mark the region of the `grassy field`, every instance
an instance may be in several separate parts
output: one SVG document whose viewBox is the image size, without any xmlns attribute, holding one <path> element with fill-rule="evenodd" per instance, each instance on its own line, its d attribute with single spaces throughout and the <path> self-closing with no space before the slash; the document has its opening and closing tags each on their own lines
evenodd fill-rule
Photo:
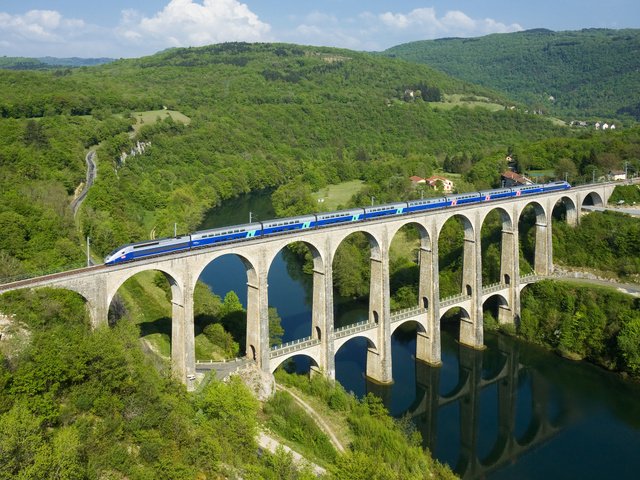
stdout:
<svg viewBox="0 0 640 480">
<path fill-rule="evenodd" d="M 360 191 L 365 182 L 358 180 L 354 180 L 334 185 L 330 185 L 317 192 L 315 192 L 311 195 L 319 202 L 321 211 L 332 211 L 346 206 L 353 195 Z"/>
<path fill-rule="evenodd" d="M 135 112 L 133 115 L 136 120 L 136 124 L 133 126 L 135 133 L 145 124 L 151 124 L 159 120 L 169 117 L 173 118 L 174 121 L 189 125 L 191 119 L 178 111 L 168 110 L 153 110 L 155 111 Z"/>
<path fill-rule="evenodd" d="M 469 108 L 478 107 L 493 111 L 500 111 L 505 109 L 504 105 L 491 102 L 488 98 L 484 97 L 463 95 L 461 94 L 455 94 L 451 95 L 444 95 L 444 101 L 440 103 L 434 103 L 433 105 L 439 108 L 450 109 L 460 106 L 471 107 Z"/>
</svg>

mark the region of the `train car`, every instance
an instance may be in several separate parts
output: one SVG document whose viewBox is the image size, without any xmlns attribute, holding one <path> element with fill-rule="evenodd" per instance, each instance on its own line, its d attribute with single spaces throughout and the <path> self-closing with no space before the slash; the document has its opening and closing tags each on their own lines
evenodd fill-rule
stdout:
<svg viewBox="0 0 640 480">
<path fill-rule="evenodd" d="M 316 215 L 304 215 L 306 216 L 283 218 L 264 221 L 262 222 L 262 235 L 266 235 L 279 232 L 311 228 L 316 221 Z"/>
<path fill-rule="evenodd" d="M 516 195 L 511 188 L 500 188 L 502 189 L 486 190 L 481 190 L 479 193 L 482 201 L 488 201 L 495 200 L 510 197 Z"/>
<path fill-rule="evenodd" d="M 390 204 L 380 205 L 365 207 L 364 210 L 364 218 L 367 219 L 373 218 L 381 216 L 392 215 L 398 215 L 406 212 L 407 207 L 407 203 L 403 202 L 397 202 Z"/>
<path fill-rule="evenodd" d="M 262 235 L 262 224 L 258 222 L 252 223 L 220 228 L 197 232 L 191 235 L 192 248 L 195 248 L 212 244 L 239 239 L 256 237 Z"/>
<path fill-rule="evenodd" d="M 543 185 L 543 189 L 546 193 L 546 191 L 565 190 L 571 188 L 571 186 L 568 182 L 564 181 L 555 181 Z"/>
<path fill-rule="evenodd" d="M 442 208 L 447 206 L 447 201 L 445 197 L 438 197 L 432 198 L 418 200 L 414 200 L 407 202 L 407 212 L 409 213 L 419 211 L 432 209 L 437 208 Z"/>
<path fill-rule="evenodd" d="M 448 206 L 457 206 L 472 203 L 476 203 L 482 201 L 482 199 L 479 192 L 470 192 L 466 193 L 452 195 L 447 195 L 446 197 Z"/>
<path fill-rule="evenodd" d="M 519 196 L 532 194 L 543 193 L 543 185 L 539 184 L 532 184 L 528 185 L 517 186 L 513 187 L 514 196 Z"/>
<path fill-rule="evenodd" d="M 144 257 L 173 252 L 175 251 L 189 249 L 191 244 L 191 237 L 187 235 L 171 238 L 166 238 L 135 243 L 126 245 L 115 250 L 108 255 L 105 259 L 105 264 L 111 264 L 129 261 Z"/>
<path fill-rule="evenodd" d="M 316 221 L 313 226 L 320 227 L 337 223 L 350 222 L 362 220 L 364 217 L 364 208 L 356 208 L 352 209 L 333 212 L 328 212 L 316 214 Z"/>
</svg>

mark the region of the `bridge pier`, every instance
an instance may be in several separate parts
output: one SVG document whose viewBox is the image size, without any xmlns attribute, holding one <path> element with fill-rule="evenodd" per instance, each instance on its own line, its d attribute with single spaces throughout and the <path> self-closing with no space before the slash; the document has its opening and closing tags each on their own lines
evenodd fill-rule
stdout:
<svg viewBox="0 0 640 480">
<path fill-rule="evenodd" d="M 321 355 L 319 359 L 319 367 L 329 379 L 335 380 L 335 354 L 332 336 L 334 320 L 333 315 L 333 295 L 332 262 L 330 256 L 325 256 L 326 259 L 323 270 L 314 269 L 313 274 L 313 294 L 312 317 L 312 330 L 311 337 L 320 341 L 321 347 Z"/>
<path fill-rule="evenodd" d="M 389 263 L 388 243 L 386 237 L 379 247 L 378 258 L 372 255 L 371 262 L 370 294 L 369 305 L 369 319 L 377 324 L 376 346 L 368 348 L 366 374 L 369 379 L 377 383 L 386 384 L 393 382 L 392 373 L 391 345 L 390 310 Z"/>
<path fill-rule="evenodd" d="M 247 309 L 247 318 L 246 353 L 247 357 L 256 361 L 261 370 L 270 373 L 269 350 L 269 330 L 268 307 L 268 284 L 267 269 L 261 264 L 250 277 L 248 284 Z"/>
<path fill-rule="evenodd" d="M 460 330 L 459 339 L 460 343 L 469 347 L 476 349 L 483 349 L 482 300 L 481 294 L 482 288 L 482 264 L 480 242 L 480 227 L 476 218 L 475 226 L 466 226 L 465 229 L 462 284 L 463 282 L 463 294 L 471 297 L 471 307 L 468 313 L 469 318 L 462 317 L 460 321 Z"/>
<path fill-rule="evenodd" d="M 416 343 L 416 359 L 434 366 L 442 365 L 441 354 L 439 316 L 439 277 L 438 254 L 438 242 L 431 240 L 436 236 L 430 236 L 428 240 L 431 244 L 431 248 L 422 245 L 419 251 L 419 305 L 427 309 L 427 324 L 424 333 L 418 331 Z"/>
<path fill-rule="evenodd" d="M 497 320 L 500 325 L 510 324 L 515 325 L 519 315 L 519 290 L 518 286 L 519 282 L 519 234 L 517 225 L 508 219 L 503 219 L 503 226 L 501 240 L 501 250 L 500 281 L 509 286 L 508 308 L 500 306 Z"/>
<path fill-rule="evenodd" d="M 106 278 L 97 275 L 96 277 L 92 277 L 89 288 L 90 292 L 81 293 L 86 300 L 86 303 L 90 318 L 92 328 L 94 329 L 108 325 L 108 313 L 111 299 L 109 297 L 106 282 Z"/>
<path fill-rule="evenodd" d="M 193 297 L 193 289 L 188 268 L 184 266 L 181 279 L 175 279 L 165 273 L 165 276 L 170 283 L 172 295 L 172 311 L 171 362 L 172 376 L 186 385 L 189 390 L 195 388 L 195 343 Z"/>
</svg>

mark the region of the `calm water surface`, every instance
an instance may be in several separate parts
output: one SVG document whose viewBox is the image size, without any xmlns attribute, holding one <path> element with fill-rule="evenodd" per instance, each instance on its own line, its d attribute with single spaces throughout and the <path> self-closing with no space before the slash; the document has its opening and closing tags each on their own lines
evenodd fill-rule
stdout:
<svg viewBox="0 0 640 480">
<path fill-rule="evenodd" d="M 457 345 L 455 326 L 443 325 L 442 368 L 433 368 L 415 360 L 416 327 L 398 331 L 392 339 L 393 385 L 386 387 L 368 383 L 364 377 L 366 358 L 366 339 L 354 339 L 336 353 L 336 377 L 344 387 L 359 396 L 372 392 L 380 396 L 394 416 L 409 416 L 422 435 L 424 446 L 429 448 L 435 457 L 448 464 L 463 478 L 521 479 L 579 478 L 584 479 L 623 478 L 640 478 L 640 385 L 622 381 L 619 377 L 587 364 L 570 362 L 543 350 L 503 336 L 485 335 L 486 350 L 479 352 Z M 281 251 L 269 272 L 269 304 L 277 308 L 285 331 L 283 342 L 311 335 L 311 280 L 301 274 L 301 267 L 293 256 Z M 237 198 L 210 213 L 204 226 L 213 227 L 247 222 L 251 210 L 253 219 L 266 219 L 275 217 L 269 199 L 269 191 Z M 238 257 L 225 256 L 210 265 L 201 277 L 220 297 L 233 289 L 246 307 L 246 273 Z M 336 315 L 336 324 L 352 323 L 366 317 L 366 306 L 351 306 L 349 311 Z M 301 361 L 297 365 L 302 369 L 308 363 Z"/>
</svg>

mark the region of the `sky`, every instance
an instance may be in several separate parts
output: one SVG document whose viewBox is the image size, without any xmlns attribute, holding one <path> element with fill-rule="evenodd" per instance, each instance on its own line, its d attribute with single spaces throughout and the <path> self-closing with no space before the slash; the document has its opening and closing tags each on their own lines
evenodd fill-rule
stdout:
<svg viewBox="0 0 640 480">
<path fill-rule="evenodd" d="M 125 58 L 145 56 L 170 47 L 199 46 L 230 41 L 265 42 L 282 42 L 347 48 L 356 50 L 377 51 L 411 41 L 449 37 L 471 37 L 536 28 L 547 28 L 553 30 L 578 30 L 584 28 L 640 28 L 640 0 L 369 0 L 365 1 L 345 0 L 176 0 L 0 0 L 0 56 L 110 57 Z"/>
</svg>

